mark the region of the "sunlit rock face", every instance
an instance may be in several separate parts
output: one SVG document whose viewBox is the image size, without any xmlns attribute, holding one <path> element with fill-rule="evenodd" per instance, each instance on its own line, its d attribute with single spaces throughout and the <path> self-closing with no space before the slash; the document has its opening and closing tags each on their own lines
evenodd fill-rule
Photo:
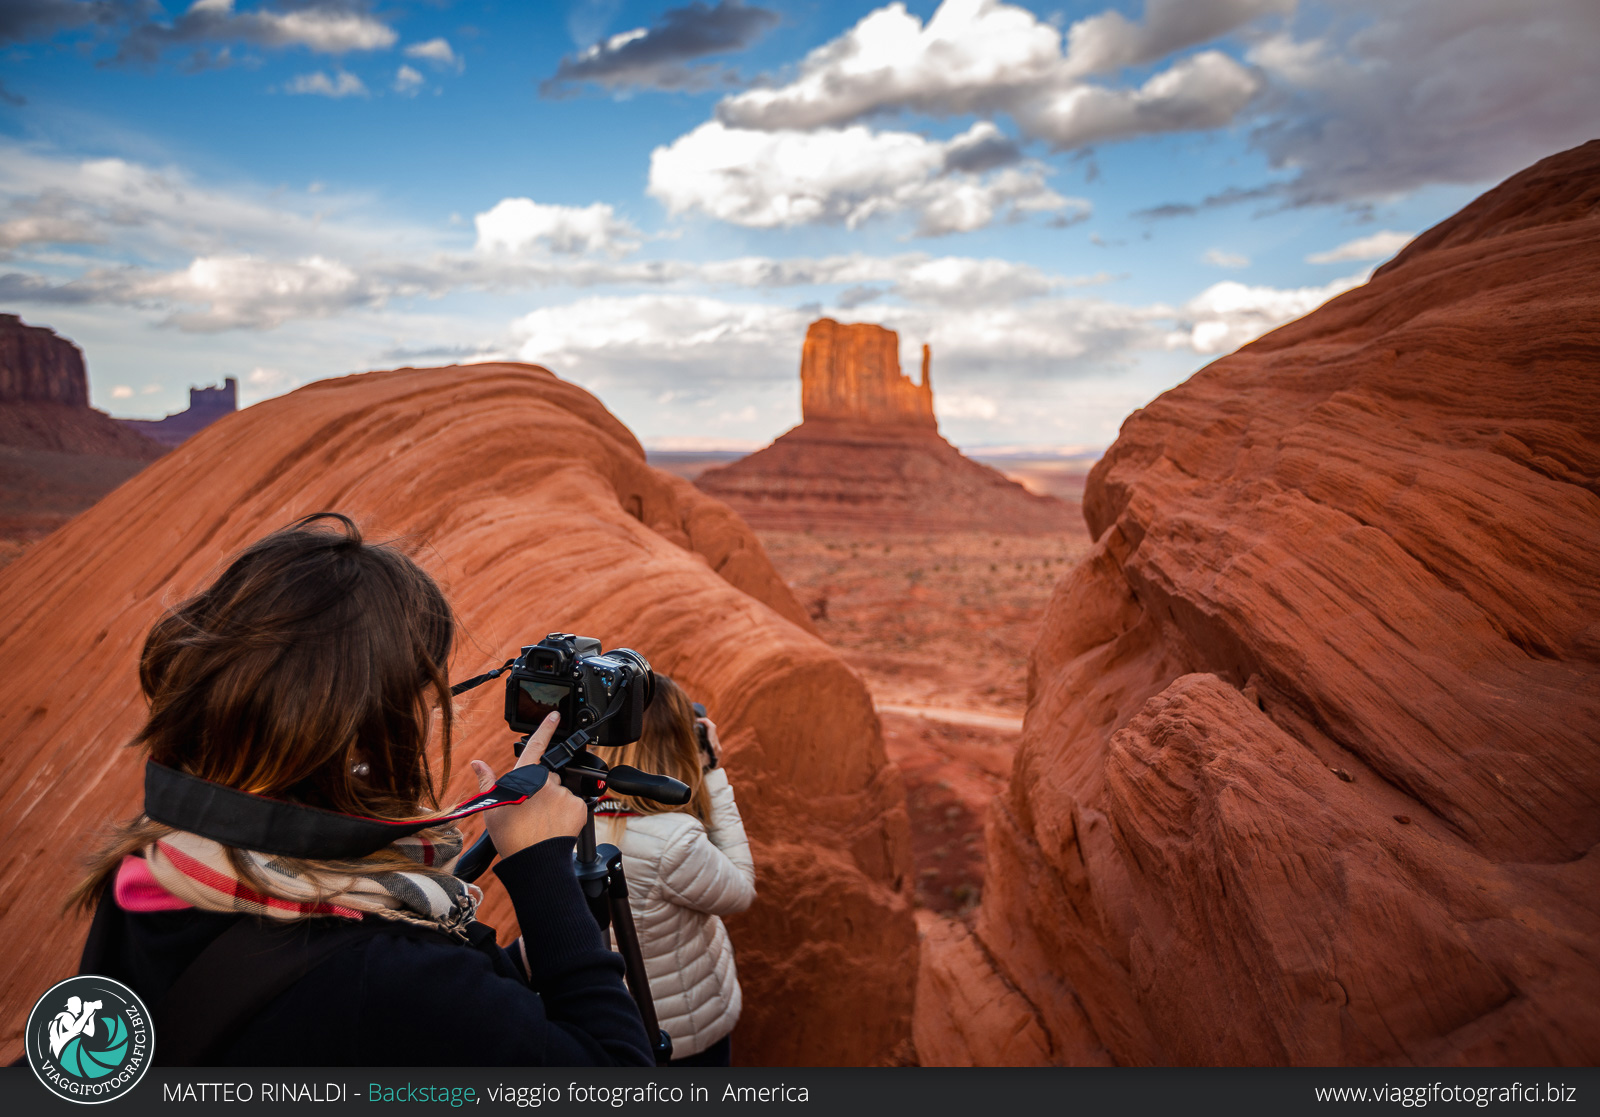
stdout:
<svg viewBox="0 0 1600 1117">
<path fill-rule="evenodd" d="M 1091 477 L 1084 502 L 1096 549 L 1057 586 L 1031 665 L 1029 712 L 1010 788 L 991 810 L 984 898 L 973 932 L 948 924 L 926 938 L 914 1034 L 924 1063 L 1592 1064 L 1600 1059 L 1600 376 L 1600 140 L 1535 164 L 1420 237 L 1365 285 L 1207 368 L 1132 416 Z"/>
<path fill-rule="evenodd" d="M 874 324 L 843 325 L 826 317 L 809 325 L 803 345 L 801 371 L 803 420 L 850 420 L 883 425 L 936 429 L 930 373 L 931 351 L 924 344 L 921 383 L 913 383 L 900 369 L 899 340 L 897 333 Z"/>
<path fill-rule="evenodd" d="M 728 504 L 757 529 L 874 532 L 990 531 L 1028 533 L 1068 531 L 1077 527 L 1078 511 L 1072 504 L 1032 493 L 991 468 L 968 459 L 937 433 L 930 376 L 931 353 L 924 345 L 921 382 L 915 383 L 900 370 L 898 334 L 873 324 L 842 325 L 828 318 L 810 325 L 801 351 L 802 423 L 756 454 L 701 474 L 695 484 Z"/>
<path fill-rule="evenodd" d="M 357 518 L 371 539 L 399 539 L 442 584 L 461 621 L 451 674 L 459 680 L 488 669 L 551 631 L 573 631 L 639 650 L 708 707 L 721 728 L 730 773 L 755 846 L 760 898 L 749 912 L 728 919 L 744 990 L 744 1014 L 734 1041 L 739 1061 L 782 1065 L 871 1063 L 904 1057 L 915 975 L 916 939 L 908 898 L 909 845 L 902 785 L 885 758 L 877 720 L 863 683 L 820 641 L 746 525 L 725 507 L 683 481 L 650 468 L 631 433 L 586 392 L 533 365 L 485 365 L 372 373 L 319 382 L 212 423 L 0 573 L 0 817 L 10 852 L 0 865 L 0 888 L 29 902 L 0 906 L 0 1058 L 15 1058 L 27 1009 L 50 984 L 74 971 L 84 927 L 55 918 L 102 824 L 134 814 L 141 803 L 141 766 L 127 744 L 144 719 L 135 662 L 146 633 L 165 607 L 207 584 L 236 550 L 307 513 L 333 508 Z M 450 800 L 475 792 L 468 758 L 509 765 L 513 738 L 502 719 L 503 693 L 493 684 L 462 696 Z M 518 933 L 510 905 L 491 881 L 483 916 L 508 942 Z"/>
</svg>

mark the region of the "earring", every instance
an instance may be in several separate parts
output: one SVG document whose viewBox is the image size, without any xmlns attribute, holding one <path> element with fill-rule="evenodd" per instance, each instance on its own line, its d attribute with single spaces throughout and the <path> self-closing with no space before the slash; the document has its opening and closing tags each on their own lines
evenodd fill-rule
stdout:
<svg viewBox="0 0 1600 1117">
<path fill-rule="evenodd" d="M 371 769 L 369 762 L 361 761 L 351 766 L 351 773 L 358 777 L 364 778 L 370 774 Z"/>
</svg>

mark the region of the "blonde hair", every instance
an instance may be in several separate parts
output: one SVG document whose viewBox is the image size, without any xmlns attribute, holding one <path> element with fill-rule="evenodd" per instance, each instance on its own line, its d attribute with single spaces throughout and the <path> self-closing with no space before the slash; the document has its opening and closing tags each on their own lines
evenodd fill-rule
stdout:
<svg viewBox="0 0 1600 1117">
<path fill-rule="evenodd" d="M 639 740 L 606 756 L 607 763 L 630 765 L 642 771 L 664 775 L 682 781 L 692 789 L 688 803 L 676 806 L 619 794 L 611 796 L 626 810 L 642 815 L 673 812 L 689 812 L 709 827 L 711 818 L 710 797 L 705 783 L 702 752 L 697 739 L 694 712 L 686 693 L 669 677 L 658 674 L 655 678 L 655 696 L 645 712 L 643 734 Z"/>
</svg>

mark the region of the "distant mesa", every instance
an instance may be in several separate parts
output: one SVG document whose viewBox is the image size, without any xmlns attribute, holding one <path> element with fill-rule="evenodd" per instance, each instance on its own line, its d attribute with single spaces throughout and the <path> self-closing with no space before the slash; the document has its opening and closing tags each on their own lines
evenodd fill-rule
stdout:
<svg viewBox="0 0 1600 1117">
<path fill-rule="evenodd" d="M 73 454 L 86 454 L 148 461 L 160 456 L 165 449 L 90 406 L 85 357 L 76 345 L 47 328 L 25 325 L 17 315 L 0 314 L 0 446 Z"/>
<path fill-rule="evenodd" d="M 171 414 L 160 420 L 123 419 L 119 421 L 129 428 L 168 447 L 175 447 L 217 420 L 238 410 L 236 378 L 229 377 L 224 380 L 223 385 L 203 388 L 190 387 L 190 405 L 185 411 Z"/>
<path fill-rule="evenodd" d="M 826 317 L 809 326 L 801 355 L 802 422 L 763 450 L 728 465 L 704 471 L 696 481 L 698 487 L 730 505 L 757 530 L 814 530 L 944 532 L 968 530 L 1031 534 L 1081 530 L 1077 507 L 1054 498 L 1036 495 L 992 469 L 965 457 L 938 433 L 930 377 L 931 351 L 924 344 L 920 384 L 901 373 L 897 332 L 872 324 L 844 325 Z"/>
<path fill-rule="evenodd" d="M 86 369 L 82 353 L 75 345 L 46 328 L 25 325 L 17 315 L 0 314 L 0 402 L 54 403 L 80 408 L 89 407 Z"/>
<path fill-rule="evenodd" d="M 88 383 L 83 354 L 75 345 L 46 328 L 26 325 L 16 315 L 0 314 L 0 567 L 7 563 L 165 452 L 165 448 L 89 406 Z"/>
</svg>

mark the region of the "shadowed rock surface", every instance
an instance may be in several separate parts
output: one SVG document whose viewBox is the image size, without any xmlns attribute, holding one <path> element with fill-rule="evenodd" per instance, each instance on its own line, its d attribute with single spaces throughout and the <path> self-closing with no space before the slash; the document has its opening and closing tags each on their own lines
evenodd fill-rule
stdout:
<svg viewBox="0 0 1600 1117">
<path fill-rule="evenodd" d="M 89 402 L 87 378 L 82 352 L 74 345 L 47 328 L 25 325 L 17 315 L 0 314 L 0 402 L 39 402 L 60 404 L 87 409 Z"/>
<path fill-rule="evenodd" d="M 17 315 L 0 314 L 0 445 L 29 450 L 129 458 L 147 462 L 159 456 L 166 449 L 89 406 L 88 384 L 84 356 L 77 346 L 44 327 L 24 325 Z"/>
<path fill-rule="evenodd" d="M 898 334 L 872 324 L 843 325 L 823 318 L 809 327 L 802 352 L 802 423 L 759 452 L 728 465 L 704 470 L 694 483 L 727 503 L 758 530 L 890 532 L 990 531 L 1026 534 L 1074 530 L 1077 520 L 1075 505 L 1031 493 L 999 472 L 966 457 L 938 434 L 934 415 L 928 346 L 923 346 L 922 381 L 916 385 L 900 371 Z"/>
<path fill-rule="evenodd" d="M 0 315 L 0 568 L 165 452 L 165 448 L 88 405 L 88 386 L 83 356 L 76 346 L 45 328 L 25 326 L 15 315 Z"/>
<path fill-rule="evenodd" d="M 1589 1064 L 1600 1060 L 1600 140 L 1537 163 L 1426 233 L 1362 287 L 1210 366 L 1133 416 L 1090 477 L 1084 506 L 1096 547 L 1057 587 L 1030 668 L 1030 705 L 1010 789 L 990 810 L 985 896 L 973 930 L 944 922 L 925 937 L 915 1034 L 923 1063 Z"/>
<path fill-rule="evenodd" d="M 638 649 L 704 702 L 718 721 L 757 857 L 759 901 L 730 921 L 746 1003 L 734 1046 L 742 1063 L 866 1064 L 890 1059 L 908 1037 L 915 960 L 904 791 L 886 756 L 869 696 L 860 681 L 819 639 L 749 531 L 728 509 L 682 481 L 649 468 L 634 437 L 590 395 L 535 366 L 490 364 L 459 368 L 394 371 L 323 381 L 225 418 L 195 436 L 0 573 L 0 839 L 9 844 L 0 889 L 18 901 L 0 907 L 0 1058 L 14 1059 L 27 1010 L 46 987 L 74 971 L 85 926 L 54 917 L 101 825 L 137 810 L 141 786 L 136 754 L 123 747 L 143 720 L 134 664 L 146 633 L 164 607 L 206 584 L 238 548 L 312 510 L 341 509 L 359 518 L 372 538 L 403 538 L 446 589 L 462 622 L 451 677 L 474 675 L 551 630 L 577 631 Z M 463 697 L 452 799 L 474 792 L 469 757 L 505 767 L 512 758 L 499 687 L 490 685 Z M 510 906 L 492 883 L 483 917 L 508 939 L 516 934 Z"/>
</svg>

